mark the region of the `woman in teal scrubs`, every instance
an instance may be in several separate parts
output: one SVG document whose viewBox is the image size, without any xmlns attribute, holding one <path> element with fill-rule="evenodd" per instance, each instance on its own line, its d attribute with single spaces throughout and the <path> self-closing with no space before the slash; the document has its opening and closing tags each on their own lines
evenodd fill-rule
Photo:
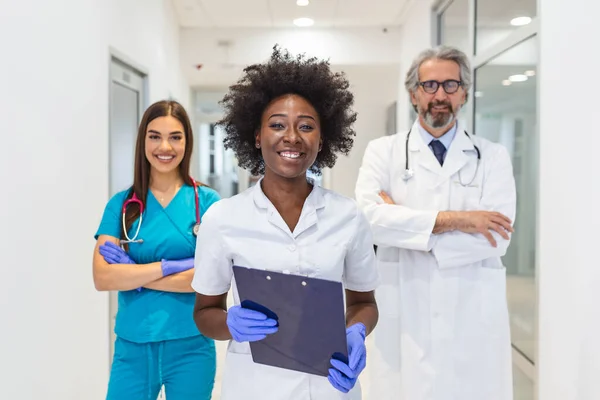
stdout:
<svg viewBox="0 0 600 400">
<path fill-rule="evenodd" d="M 139 128 L 136 147 L 134 181 L 132 187 L 115 195 L 108 203 L 96 235 L 97 242 L 94 253 L 93 266 L 94 284 L 99 291 L 119 291 L 115 333 L 117 337 L 107 396 L 107 400 L 155 399 L 164 384 L 168 400 L 210 399 L 213 388 L 216 365 L 214 341 L 199 333 L 192 317 L 195 299 L 191 283 L 194 272 L 193 260 L 196 243 L 194 228 L 203 214 L 220 197 L 215 191 L 194 181 L 189 175 L 190 159 L 193 147 L 192 129 L 187 113 L 181 105 L 172 101 L 161 101 L 150 106 L 144 114 Z"/>
</svg>

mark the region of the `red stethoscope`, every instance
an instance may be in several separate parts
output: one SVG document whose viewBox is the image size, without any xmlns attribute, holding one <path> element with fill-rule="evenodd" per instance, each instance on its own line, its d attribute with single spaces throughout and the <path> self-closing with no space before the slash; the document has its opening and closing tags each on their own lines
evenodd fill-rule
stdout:
<svg viewBox="0 0 600 400">
<path fill-rule="evenodd" d="M 143 204 L 139 198 L 134 193 L 132 197 L 124 202 L 122 209 L 122 223 L 123 229 L 126 239 L 120 241 L 121 244 L 128 243 L 142 243 L 144 239 L 138 239 L 138 236 L 142 222 L 144 208 Z M 140 208 L 140 213 L 139 222 L 134 236 L 131 239 L 128 235 L 125 218 L 127 206 L 135 202 Z M 200 209 L 198 187 L 195 180 L 190 177 L 192 181 L 195 193 L 195 200 L 196 222 L 192 229 L 193 234 L 197 236 L 200 226 L 201 221 L 200 218 Z"/>
</svg>

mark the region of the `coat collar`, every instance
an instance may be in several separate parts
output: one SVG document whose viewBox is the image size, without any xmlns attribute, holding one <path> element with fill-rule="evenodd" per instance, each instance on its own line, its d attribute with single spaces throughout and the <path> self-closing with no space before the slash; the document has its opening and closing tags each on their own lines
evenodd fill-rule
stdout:
<svg viewBox="0 0 600 400">
<path fill-rule="evenodd" d="M 469 160 L 469 155 L 465 152 L 475 151 L 472 140 L 467 136 L 463 124 L 457 121 L 456 134 L 448 150 L 443 167 L 439 164 L 432 151 L 424 141 L 419 131 L 420 127 L 419 121 L 417 118 L 411 129 L 408 146 L 410 151 L 408 156 L 414 159 L 416 163 L 441 177 L 449 178 L 461 169 Z"/>
<path fill-rule="evenodd" d="M 325 207 L 325 202 L 324 189 L 314 183 L 314 180 L 307 178 L 310 184 L 313 185 L 313 189 L 305 201 L 300 218 L 293 232 L 289 232 L 289 228 L 275 207 L 262 190 L 261 184 L 263 179 L 262 176 L 253 188 L 253 196 L 254 202 L 257 208 L 266 210 L 267 216 L 270 223 L 290 234 L 295 238 L 309 228 L 317 223 L 318 219 L 316 211 Z"/>
</svg>

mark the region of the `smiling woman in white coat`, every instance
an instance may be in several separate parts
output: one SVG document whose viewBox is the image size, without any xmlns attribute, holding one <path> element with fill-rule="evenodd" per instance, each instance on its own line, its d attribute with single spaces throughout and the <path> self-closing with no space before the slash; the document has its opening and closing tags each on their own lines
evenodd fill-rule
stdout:
<svg viewBox="0 0 600 400">
<path fill-rule="evenodd" d="M 376 293 L 381 315 L 378 331 L 373 337 L 378 361 L 372 363 L 371 383 L 377 399 L 418 400 L 512 400 L 511 348 L 506 293 L 506 272 L 501 260 L 509 244 L 516 207 L 516 192 L 510 157 L 505 147 L 468 133 L 457 120 L 457 114 L 466 101 L 471 82 L 470 68 L 465 54 L 453 48 L 442 47 L 425 51 L 417 57 L 408 72 L 405 83 L 418 117 L 411 130 L 371 141 L 366 149 L 356 186 L 356 198 L 370 223 L 377 248 L 377 260 L 383 283 Z"/>
<path fill-rule="evenodd" d="M 315 185 L 306 175 L 308 170 L 318 174 L 323 167 L 333 167 L 338 153 L 348 153 L 353 143 L 352 125 L 357 115 L 351 111 L 353 96 L 343 75 L 331 72 L 327 62 L 284 54 L 276 47 L 269 62 L 246 68 L 244 75 L 223 99 L 225 115 L 220 124 L 225 130 L 225 145 L 236 153 L 239 165 L 262 177 L 255 186 L 231 198 L 220 201 L 206 212 L 198 237 L 195 275 L 191 286 L 198 292 L 194 317 L 199 330 L 206 336 L 219 340 L 230 340 L 224 368 L 221 400 L 316 400 L 361 399 L 358 377 L 366 365 L 365 337 L 374 329 L 378 316 L 374 293 L 379 281 L 370 229 L 367 221 L 354 200 Z M 232 283 L 234 265 L 343 282 L 346 296 L 346 334 L 349 360 L 347 364 L 332 359 L 329 376 L 325 377 L 253 363 L 249 342 L 263 339 L 279 330 L 276 321 L 261 313 L 241 307 L 237 288 Z M 227 309 L 227 293 L 233 285 L 235 305 Z M 299 313 L 311 313 L 298 304 Z"/>
</svg>

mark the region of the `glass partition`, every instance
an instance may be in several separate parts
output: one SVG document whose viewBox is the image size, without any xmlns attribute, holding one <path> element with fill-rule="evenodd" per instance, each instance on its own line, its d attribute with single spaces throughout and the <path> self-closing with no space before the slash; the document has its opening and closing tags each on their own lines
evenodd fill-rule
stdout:
<svg viewBox="0 0 600 400">
<path fill-rule="evenodd" d="M 511 154 L 517 190 L 517 216 L 511 244 L 503 261 L 507 269 L 507 294 L 512 338 L 514 369 L 514 400 L 533 400 L 535 383 L 535 352 L 537 339 L 536 232 L 537 181 L 539 165 L 537 150 L 538 137 L 537 120 L 537 80 L 538 62 L 537 23 L 533 28 L 529 24 L 538 18 L 536 0 L 442 0 L 437 7 L 437 33 L 434 43 L 454 46 L 462 50 L 470 57 L 474 74 L 474 86 L 471 97 L 460 118 L 466 120 L 468 126 L 472 123 L 474 134 L 505 145 Z"/>
<path fill-rule="evenodd" d="M 453 0 L 444 10 L 439 16 L 438 35 L 438 42 L 446 45 L 453 46 L 458 48 L 467 54 L 472 54 L 473 48 L 469 44 L 469 0 Z"/>
<path fill-rule="evenodd" d="M 509 247 L 503 261 L 507 269 L 507 286 L 513 347 L 531 362 L 535 359 L 536 333 L 536 298 L 535 275 L 536 240 L 536 213 L 538 164 L 537 149 L 537 109 L 536 105 L 537 91 L 537 38 L 534 36 L 502 53 L 475 71 L 475 134 L 506 146 L 511 154 L 517 190 L 517 214 L 515 222 L 515 230 Z"/>
<path fill-rule="evenodd" d="M 517 29 L 530 23 L 537 13 L 537 0 L 476 0 L 475 46 L 477 55 L 491 47 L 504 39 Z"/>
</svg>

